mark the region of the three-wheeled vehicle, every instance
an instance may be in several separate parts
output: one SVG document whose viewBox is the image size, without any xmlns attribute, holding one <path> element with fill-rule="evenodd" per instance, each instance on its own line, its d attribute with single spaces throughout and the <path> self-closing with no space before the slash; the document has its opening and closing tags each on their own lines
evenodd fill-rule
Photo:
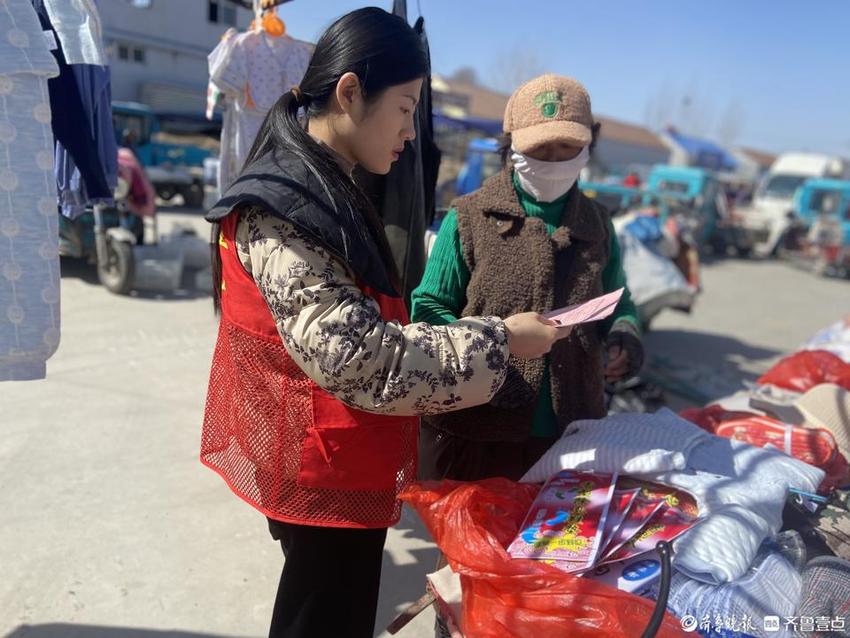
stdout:
<svg viewBox="0 0 850 638">
<path fill-rule="evenodd" d="M 798 190 L 794 198 L 793 219 L 780 253 L 785 257 L 809 267 L 818 274 L 845 277 L 850 276 L 850 181 L 818 178 L 809 180 Z"/>
<path fill-rule="evenodd" d="M 109 291 L 118 294 L 128 294 L 133 287 L 136 271 L 134 246 L 156 244 L 158 237 L 156 221 L 155 193 L 143 170 L 130 150 L 121 148 L 118 155 L 119 168 L 118 183 L 114 193 L 114 205 L 95 204 L 81 216 L 71 219 L 59 214 L 59 251 L 61 256 L 85 260 L 96 265 L 99 280 Z"/>
<path fill-rule="evenodd" d="M 682 223 L 689 226 L 697 246 L 701 249 L 708 249 L 715 254 L 724 255 L 731 249 L 741 256 L 749 256 L 753 247 L 753 239 L 751 234 L 728 209 L 722 186 L 712 171 L 701 168 L 663 165 L 658 165 L 649 173 L 644 203 L 658 206 L 662 222 L 672 215 L 678 216 Z"/>
<path fill-rule="evenodd" d="M 627 186 L 616 183 L 580 181 L 579 186 L 585 195 L 603 205 L 613 217 L 639 206 L 642 201 L 643 193 L 639 188 Z"/>
</svg>

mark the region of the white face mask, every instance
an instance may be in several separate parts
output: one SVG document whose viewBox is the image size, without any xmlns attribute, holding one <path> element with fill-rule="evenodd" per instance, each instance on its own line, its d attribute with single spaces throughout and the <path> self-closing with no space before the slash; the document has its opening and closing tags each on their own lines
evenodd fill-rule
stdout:
<svg viewBox="0 0 850 638">
<path fill-rule="evenodd" d="M 589 158 L 589 147 L 584 147 L 577 157 L 567 161 L 555 162 L 540 161 L 527 156 L 514 150 L 511 157 L 514 169 L 524 191 L 531 195 L 539 202 L 550 202 L 557 199 L 569 191 L 576 182 L 582 169 L 587 165 Z"/>
</svg>

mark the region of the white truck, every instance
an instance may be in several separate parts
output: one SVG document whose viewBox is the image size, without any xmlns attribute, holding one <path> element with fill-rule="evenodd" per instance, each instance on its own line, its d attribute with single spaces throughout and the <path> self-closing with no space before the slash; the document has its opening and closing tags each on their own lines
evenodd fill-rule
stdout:
<svg viewBox="0 0 850 638">
<path fill-rule="evenodd" d="M 838 157 L 820 154 L 804 153 L 785 153 L 777 158 L 757 188 L 751 205 L 739 211 L 746 227 L 754 236 L 756 254 L 763 256 L 770 256 L 775 254 L 786 232 L 793 222 L 795 214 L 793 208 L 794 196 L 798 188 L 811 178 L 827 177 L 841 179 L 850 179 L 850 162 Z"/>
</svg>

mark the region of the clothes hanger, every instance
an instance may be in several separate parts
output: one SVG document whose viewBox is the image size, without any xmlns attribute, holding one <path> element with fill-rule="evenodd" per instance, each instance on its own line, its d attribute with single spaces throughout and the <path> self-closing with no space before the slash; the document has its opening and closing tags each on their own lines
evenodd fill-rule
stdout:
<svg viewBox="0 0 850 638">
<path fill-rule="evenodd" d="M 283 20 L 278 16 L 276 7 L 266 10 L 266 11 L 262 18 L 262 28 L 270 37 L 281 37 L 286 34 L 286 26 Z"/>
<path fill-rule="evenodd" d="M 282 37 L 286 32 L 286 28 L 285 23 L 281 20 L 277 14 L 277 3 L 273 0 L 253 0 L 254 21 L 251 24 L 251 29 L 257 31 L 263 31 L 272 38 Z"/>
</svg>

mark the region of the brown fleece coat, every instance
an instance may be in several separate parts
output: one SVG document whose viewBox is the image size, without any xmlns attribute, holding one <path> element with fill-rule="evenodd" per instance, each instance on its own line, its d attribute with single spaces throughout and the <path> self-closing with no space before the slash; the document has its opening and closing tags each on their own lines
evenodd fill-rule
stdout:
<svg viewBox="0 0 850 638">
<path fill-rule="evenodd" d="M 526 216 L 514 187 L 511 169 L 506 169 L 486 181 L 479 190 L 455 201 L 459 233 L 465 260 L 471 274 L 463 316 L 507 316 L 526 311 L 543 312 L 588 300 L 603 294 L 602 273 L 609 259 L 610 238 L 607 212 L 574 187 L 567 198 L 559 228 L 550 236 L 542 219 Z M 429 418 L 427 422 L 435 428 L 466 438 L 483 441 L 523 441 L 529 437 L 545 368 L 545 359 L 521 360 L 511 357 L 506 382 L 489 404 Z M 570 337 L 557 343 L 550 354 L 551 386 L 553 404 L 561 432 L 573 420 L 604 417 L 603 347 L 598 324 L 586 324 L 573 329 Z"/>
</svg>

